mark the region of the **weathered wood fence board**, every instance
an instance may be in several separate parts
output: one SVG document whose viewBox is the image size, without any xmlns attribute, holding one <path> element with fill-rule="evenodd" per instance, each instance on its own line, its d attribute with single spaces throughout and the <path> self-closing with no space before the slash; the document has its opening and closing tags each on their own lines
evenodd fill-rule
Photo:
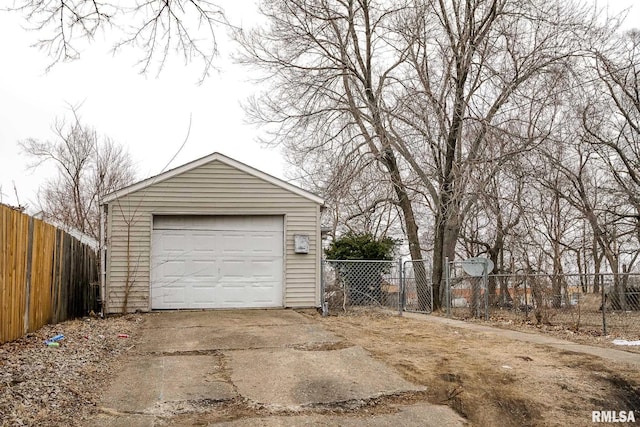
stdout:
<svg viewBox="0 0 640 427">
<path fill-rule="evenodd" d="M 55 323 L 79 316 L 97 308 L 95 291 L 98 277 L 97 258 L 93 250 L 68 234 L 47 223 L 30 217 L 6 206 L 0 204 L 0 343 L 13 340 L 48 323 Z"/>
</svg>

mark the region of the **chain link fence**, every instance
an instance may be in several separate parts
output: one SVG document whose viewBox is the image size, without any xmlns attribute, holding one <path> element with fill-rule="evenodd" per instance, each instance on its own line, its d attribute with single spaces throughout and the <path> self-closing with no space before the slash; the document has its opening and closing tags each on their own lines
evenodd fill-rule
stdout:
<svg viewBox="0 0 640 427">
<path fill-rule="evenodd" d="M 451 261 L 445 271 L 444 301 L 440 301 L 443 314 L 453 318 L 490 320 L 541 325 L 599 336 L 612 334 L 620 338 L 640 340 L 640 273 L 584 275 L 572 274 L 486 274 L 487 265 L 479 261 Z M 322 306 L 324 314 L 335 314 L 371 308 L 413 312 L 429 313 L 433 312 L 434 300 L 430 261 L 323 260 L 322 265 Z"/>
<path fill-rule="evenodd" d="M 431 282 L 431 262 L 426 260 L 410 261 L 337 260 L 326 260 L 322 262 L 323 310 L 325 314 L 342 312 L 369 307 L 392 309 L 400 312 L 405 311 L 431 313 L 433 309 L 433 288 Z"/>
<path fill-rule="evenodd" d="M 400 310 L 401 282 L 400 263 L 397 261 L 359 260 L 325 260 L 322 264 L 322 282 L 323 310 L 325 314 L 331 313 L 344 312 L 355 309 L 366 307 L 388 308 L 396 311 Z"/>
<path fill-rule="evenodd" d="M 449 280 L 447 315 L 458 319 L 480 318 L 554 326 L 558 328 L 596 335 L 604 335 L 613 334 L 620 337 L 640 338 L 640 274 L 635 273 L 586 275 L 574 274 L 500 274 L 475 277 L 459 270 L 457 263 L 452 263 Z"/>
</svg>

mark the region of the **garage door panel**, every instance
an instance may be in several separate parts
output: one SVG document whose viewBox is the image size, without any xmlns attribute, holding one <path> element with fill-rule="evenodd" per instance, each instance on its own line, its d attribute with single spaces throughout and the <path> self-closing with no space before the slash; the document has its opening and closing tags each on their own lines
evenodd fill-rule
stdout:
<svg viewBox="0 0 640 427">
<path fill-rule="evenodd" d="M 233 280 L 233 278 L 223 278 L 219 283 L 219 287 L 223 289 L 225 297 L 229 297 L 235 294 L 239 291 L 244 291 L 248 286 L 246 282 L 244 281 Z"/>
<path fill-rule="evenodd" d="M 211 282 L 212 281 L 192 281 L 191 280 L 190 285 L 193 289 L 198 291 L 201 292 L 209 292 L 216 288 L 216 284 Z"/>
<path fill-rule="evenodd" d="M 252 246 L 248 250 L 254 255 L 258 256 L 263 255 L 273 255 L 274 249 L 282 246 L 282 234 L 274 233 L 255 233 L 251 235 Z"/>
<path fill-rule="evenodd" d="M 176 250 L 171 249 L 169 250 L 164 250 L 161 256 L 157 258 L 158 262 L 164 263 L 172 261 L 185 262 L 191 258 L 192 251 L 188 251 L 176 249 Z"/>
<path fill-rule="evenodd" d="M 253 277 L 262 278 L 270 278 L 272 281 L 281 275 L 282 267 L 282 259 L 272 259 L 254 260 L 250 260 L 250 269 Z"/>
<path fill-rule="evenodd" d="M 251 286 L 251 289 L 247 290 L 252 294 L 252 305 L 263 307 L 267 307 L 275 302 L 271 291 L 271 287 L 275 284 L 271 283 L 265 283 L 265 286 Z"/>
<path fill-rule="evenodd" d="M 246 277 L 247 262 L 242 259 L 221 259 L 219 264 L 220 268 L 220 281 L 235 280 L 244 280 Z"/>
<path fill-rule="evenodd" d="M 159 296 L 163 303 L 173 305 L 177 308 L 182 308 L 186 307 L 185 287 L 181 286 L 167 286 L 162 288 Z"/>
<path fill-rule="evenodd" d="M 220 271 L 220 280 L 237 281 L 247 282 L 249 284 L 256 281 L 266 281 L 277 282 L 282 274 L 282 259 L 272 258 L 267 259 L 257 260 L 253 259 L 247 260 L 240 260 L 236 259 L 232 260 L 226 259 L 222 260 Z"/>
<path fill-rule="evenodd" d="M 222 283 L 224 290 L 224 298 L 219 303 L 225 307 L 251 308 L 262 307 L 272 307 L 276 304 L 281 304 L 280 300 L 274 297 L 272 289 L 275 283 L 271 283 L 270 286 L 258 287 L 247 285 L 243 285 L 236 283 Z"/>
<path fill-rule="evenodd" d="M 159 248 L 163 251 L 173 251 L 180 252 L 184 251 L 184 242 L 187 237 L 185 231 L 177 230 L 166 230 L 163 234 L 163 239 L 158 243 L 162 246 Z"/>
<path fill-rule="evenodd" d="M 186 274 L 187 268 L 186 263 L 187 265 L 187 260 L 162 260 L 159 264 L 157 268 L 161 271 L 162 277 L 165 281 L 169 279 L 177 279 L 181 278 Z"/>
<path fill-rule="evenodd" d="M 220 248 L 221 255 L 240 255 L 244 254 L 247 250 L 247 246 L 248 242 L 246 236 L 242 233 L 233 233 L 225 232 L 220 234 L 219 248 Z"/>
<path fill-rule="evenodd" d="M 191 306 L 197 307 L 207 306 L 216 302 L 214 289 L 210 286 L 192 286 L 191 299 Z"/>
<path fill-rule="evenodd" d="M 193 251 L 198 251 L 215 252 L 215 248 L 212 245 L 212 240 L 216 238 L 215 233 L 211 232 L 185 231 L 185 237 L 191 239 L 190 245 Z"/>
<path fill-rule="evenodd" d="M 197 261 L 192 261 L 189 269 L 191 278 L 204 280 L 210 282 L 214 282 L 216 274 L 217 269 L 214 260 L 207 260 Z"/>
<path fill-rule="evenodd" d="M 218 217 L 223 220 L 218 224 L 222 229 L 229 230 L 256 231 L 283 231 L 283 223 L 281 217 L 263 216 L 231 216 L 229 217 Z"/>
<path fill-rule="evenodd" d="M 283 218 L 270 216 L 262 217 L 187 217 L 154 217 L 154 229 L 152 245 L 152 308 L 221 308 L 282 307 L 283 265 Z"/>
</svg>

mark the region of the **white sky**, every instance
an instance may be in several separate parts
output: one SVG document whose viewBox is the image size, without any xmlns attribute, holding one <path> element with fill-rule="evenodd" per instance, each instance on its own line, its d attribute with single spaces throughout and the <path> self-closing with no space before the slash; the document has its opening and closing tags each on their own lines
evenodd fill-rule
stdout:
<svg viewBox="0 0 640 427">
<path fill-rule="evenodd" d="M 154 73 L 142 77 L 136 64 L 141 52 L 129 50 L 112 57 L 109 51 L 110 43 L 97 43 L 87 47 L 79 61 L 58 64 L 49 72 L 44 71 L 51 60 L 45 53 L 30 46 L 37 40 L 37 34 L 25 31 L 21 15 L 0 12 L 0 127 L 0 168 L 1 202 L 17 205 L 13 187 L 14 182 L 22 204 L 34 209 L 38 186 L 46 179 L 52 168 L 27 169 L 28 159 L 18 151 L 17 141 L 31 137 L 44 140 L 53 138 L 51 127 L 56 118 L 69 116 L 68 104 L 82 104 L 80 111 L 83 122 L 127 147 L 137 165 L 138 179 L 159 173 L 185 139 L 191 114 L 193 119 L 188 143 L 170 166 L 174 167 L 217 151 L 283 179 L 285 165 L 277 149 L 261 147 L 255 140 L 259 130 L 244 123 L 244 113 L 239 104 L 256 90 L 248 81 L 246 70 L 232 64 L 228 59 L 230 48 L 224 44 L 225 32 L 220 32 L 222 54 L 216 63 L 221 72 L 214 72 L 201 86 L 196 85 L 202 65 L 196 62 L 186 67 L 180 58 L 173 57 L 157 79 Z M 233 23 L 241 18 L 246 22 L 255 18 L 252 3 L 243 0 L 238 3 L 221 1 Z M 636 4 L 637 0 L 610 0 L 611 9 L 618 10 Z M 640 26 L 640 5 L 635 7 L 627 22 L 632 26 Z"/>
<path fill-rule="evenodd" d="M 44 140 L 53 138 L 51 127 L 56 118 L 70 117 L 69 105 L 83 104 L 79 111 L 83 122 L 128 148 L 137 166 L 138 178 L 142 179 L 160 172 L 185 140 L 191 115 L 192 121 L 188 143 L 169 167 L 174 167 L 217 151 L 283 179 L 285 165 L 277 149 L 261 147 L 256 141 L 259 130 L 244 123 L 245 114 L 239 104 L 253 93 L 254 89 L 248 81 L 246 70 L 231 63 L 224 28 L 220 32 L 221 55 L 216 62 L 219 72 L 214 71 L 202 85 L 197 84 L 203 64 L 196 62 L 186 67 L 182 58 L 172 57 L 157 79 L 155 69 L 146 76 L 140 75 L 136 61 L 141 58 L 141 52 L 130 49 L 113 56 L 110 52 L 111 42 L 94 43 L 84 51 L 80 60 L 57 64 L 47 73 L 46 68 L 52 60 L 45 53 L 31 46 L 37 39 L 37 34 L 23 30 L 24 23 L 19 15 L 0 12 L 0 130 L 0 182 L 3 202 L 17 205 L 13 187 L 14 181 L 21 203 L 35 209 L 37 188 L 54 168 L 27 169 L 28 158 L 19 152 L 17 141 L 31 137 Z"/>
</svg>

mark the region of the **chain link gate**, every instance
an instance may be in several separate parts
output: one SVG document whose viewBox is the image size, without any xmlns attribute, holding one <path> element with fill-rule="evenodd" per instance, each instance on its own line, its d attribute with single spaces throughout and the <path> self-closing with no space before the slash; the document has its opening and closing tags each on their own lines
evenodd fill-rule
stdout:
<svg viewBox="0 0 640 427">
<path fill-rule="evenodd" d="M 447 259 L 445 263 L 445 281 L 446 285 L 445 294 L 445 300 L 447 317 L 468 318 L 480 318 L 489 319 L 489 310 L 487 285 L 488 272 L 487 274 L 488 261 L 482 258 L 476 258 L 462 261 L 450 261 Z"/>
<path fill-rule="evenodd" d="M 433 290 L 431 274 L 431 260 L 409 260 L 402 263 L 402 310 L 408 312 L 431 313 L 433 310 Z"/>
</svg>

